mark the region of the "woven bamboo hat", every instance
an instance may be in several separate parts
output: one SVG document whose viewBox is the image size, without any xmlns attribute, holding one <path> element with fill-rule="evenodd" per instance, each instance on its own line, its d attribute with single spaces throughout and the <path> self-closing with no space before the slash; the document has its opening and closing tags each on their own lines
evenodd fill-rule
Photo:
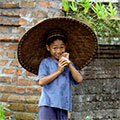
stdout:
<svg viewBox="0 0 120 120">
<path fill-rule="evenodd" d="M 48 18 L 39 23 L 26 32 L 21 39 L 18 45 L 18 59 L 23 68 L 24 68 L 28 71 L 33 73 L 37 75 L 38 73 L 39 65 L 42 59 L 48 56 L 47 55 L 46 45 L 45 47 L 46 41 L 49 37 L 50 36 L 57 36 L 58 34 L 64 36 L 67 40 L 67 49 L 66 51 L 70 53 L 70 60 L 75 64 L 76 68 L 80 70 L 82 68 L 88 64 L 92 59 L 96 52 L 98 48 L 97 38 L 95 34 L 91 28 L 85 24 L 77 20 L 72 18 L 63 17 L 59 17 L 55 18 Z"/>
</svg>

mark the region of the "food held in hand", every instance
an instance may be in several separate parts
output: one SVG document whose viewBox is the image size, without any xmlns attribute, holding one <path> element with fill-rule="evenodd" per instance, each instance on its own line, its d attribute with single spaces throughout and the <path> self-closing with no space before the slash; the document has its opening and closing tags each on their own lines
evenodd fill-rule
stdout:
<svg viewBox="0 0 120 120">
<path fill-rule="evenodd" d="M 66 60 L 69 65 L 71 61 L 65 57 L 63 56 L 62 55 L 61 59 L 65 59 Z"/>
</svg>

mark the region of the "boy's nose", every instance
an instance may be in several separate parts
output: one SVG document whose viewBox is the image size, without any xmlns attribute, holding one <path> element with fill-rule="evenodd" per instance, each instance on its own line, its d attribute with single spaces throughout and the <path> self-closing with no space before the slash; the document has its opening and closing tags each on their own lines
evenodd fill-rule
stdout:
<svg viewBox="0 0 120 120">
<path fill-rule="evenodd" d="M 61 50 L 59 49 L 57 49 L 57 53 L 61 53 Z"/>
</svg>

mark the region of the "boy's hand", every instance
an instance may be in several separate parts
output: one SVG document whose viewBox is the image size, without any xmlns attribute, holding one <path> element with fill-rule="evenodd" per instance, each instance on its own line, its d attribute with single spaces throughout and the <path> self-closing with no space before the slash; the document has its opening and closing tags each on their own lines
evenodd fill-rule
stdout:
<svg viewBox="0 0 120 120">
<path fill-rule="evenodd" d="M 66 52 L 61 55 L 69 60 L 69 53 Z"/>
<path fill-rule="evenodd" d="M 68 65 L 72 62 L 69 60 L 69 53 L 65 52 L 64 54 L 63 52 L 61 59 L 63 59 L 67 61 Z"/>
<path fill-rule="evenodd" d="M 66 65 L 67 66 L 68 65 L 67 60 L 63 59 L 60 59 L 58 63 L 58 71 L 60 71 L 62 73 Z"/>
</svg>

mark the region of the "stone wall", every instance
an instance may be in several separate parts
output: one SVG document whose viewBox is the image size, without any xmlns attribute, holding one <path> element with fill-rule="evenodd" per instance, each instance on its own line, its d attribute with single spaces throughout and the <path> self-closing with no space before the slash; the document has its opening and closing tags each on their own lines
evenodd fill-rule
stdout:
<svg viewBox="0 0 120 120">
<path fill-rule="evenodd" d="M 98 53 L 93 61 L 87 66 L 81 70 L 81 74 L 82 73 L 84 77 L 84 81 L 79 85 L 77 86 L 73 86 L 73 107 L 72 120 L 85 120 L 86 116 L 89 116 L 95 120 L 113 120 L 112 118 L 114 118 L 114 120 L 118 120 L 120 119 L 120 46 L 114 45 L 115 46 L 105 45 L 101 45 L 99 50 Z"/>
<path fill-rule="evenodd" d="M 6 115 L 11 115 L 13 120 L 37 120 L 38 104 L 41 92 L 41 88 L 35 83 L 36 76 L 30 73 L 23 68 L 21 66 L 18 62 L 17 57 L 17 49 L 18 43 L 23 34 L 31 27 L 42 20 L 44 18 L 50 17 L 59 16 L 62 7 L 61 0 L 55 0 L 57 1 L 49 0 L 1 0 L 0 3 L 0 103 L 5 102 L 9 104 L 11 111 L 6 113 Z M 117 118 L 120 113 L 120 97 L 119 99 L 120 90 L 119 85 L 120 87 L 120 46 L 102 46 L 101 44 L 98 54 L 92 62 L 87 66 L 81 70 L 82 75 L 84 76 L 84 80 L 81 84 L 77 86 L 73 86 L 73 110 L 71 119 L 79 120 L 83 120 L 88 115 L 94 118 L 98 118 L 102 119 L 109 117 L 109 116 Z"/>
</svg>

